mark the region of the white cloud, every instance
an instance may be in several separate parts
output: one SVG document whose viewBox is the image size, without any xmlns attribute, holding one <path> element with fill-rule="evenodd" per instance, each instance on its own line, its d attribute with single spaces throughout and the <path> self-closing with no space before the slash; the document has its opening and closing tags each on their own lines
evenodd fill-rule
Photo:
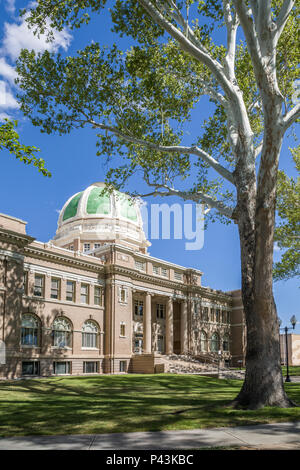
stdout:
<svg viewBox="0 0 300 470">
<path fill-rule="evenodd" d="M 5 8 L 8 13 L 13 14 L 15 13 L 15 0 L 5 0 Z"/>
<path fill-rule="evenodd" d="M 0 75 L 4 78 L 11 82 L 13 82 L 17 75 L 14 68 L 10 65 L 8 64 L 4 58 L 0 58 Z"/>
<path fill-rule="evenodd" d="M 66 50 L 70 43 L 72 37 L 66 29 L 60 32 L 56 31 L 54 33 L 54 38 L 53 42 L 47 42 L 45 34 L 39 37 L 33 34 L 33 31 L 28 28 L 25 19 L 22 19 L 21 23 L 4 23 L 4 34 L 2 52 L 13 60 L 17 59 L 22 48 L 25 48 L 31 50 L 33 49 L 37 52 L 42 52 L 46 50 L 57 51 L 60 47 Z"/>
<path fill-rule="evenodd" d="M 15 109 L 19 107 L 19 105 L 15 99 L 9 88 L 8 84 L 4 81 L 0 79 L 0 108 L 11 109 Z"/>
</svg>

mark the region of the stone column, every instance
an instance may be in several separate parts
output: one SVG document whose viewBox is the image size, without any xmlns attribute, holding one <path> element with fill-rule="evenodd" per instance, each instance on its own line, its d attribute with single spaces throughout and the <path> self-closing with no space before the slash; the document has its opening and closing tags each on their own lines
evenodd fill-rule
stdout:
<svg viewBox="0 0 300 470">
<path fill-rule="evenodd" d="M 168 298 L 166 309 L 165 338 L 166 345 L 165 350 L 166 354 L 172 354 L 173 352 L 173 302 L 172 298 Z"/>
<path fill-rule="evenodd" d="M 152 340 L 151 342 L 152 337 L 151 320 L 151 295 L 150 293 L 146 293 L 145 297 L 145 301 L 143 319 L 143 345 L 144 353 L 148 354 L 151 353 L 152 345 Z"/>
<path fill-rule="evenodd" d="M 184 354 L 188 352 L 187 349 L 187 339 L 188 335 L 187 328 L 187 302 L 185 301 L 181 303 L 181 354 Z"/>
</svg>

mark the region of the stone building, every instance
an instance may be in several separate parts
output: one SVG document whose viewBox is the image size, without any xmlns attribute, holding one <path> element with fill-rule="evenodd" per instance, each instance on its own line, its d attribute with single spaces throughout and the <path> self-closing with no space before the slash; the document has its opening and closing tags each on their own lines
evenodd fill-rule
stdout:
<svg viewBox="0 0 300 470">
<path fill-rule="evenodd" d="M 288 358 L 289 365 L 294 366 L 300 366 L 300 334 L 287 334 L 287 348 L 286 347 L 286 339 L 285 334 L 280 334 L 280 345 L 281 363 L 286 366 L 287 360 L 287 356 Z M 286 354 L 286 349 L 288 348 L 288 357 Z"/>
<path fill-rule="evenodd" d="M 26 234 L 26 222 L 7 215 L 0 214 L 0 338 L 5 347 L 6 355 L 5 364 L 0 364 L 0 378 L 11 378 L 32 375 L 40 375 L 143 372 L 155 372 L 163 370 L 161 364 L 164 354 L 190 354 L 208 362 L 218 360 L 235 366 L 244 362 L 245 344 L 245 328 L 240 291 L 224 292 L 201 286 L 202 272 L 152 257 L 147 251 L 149 244 L 144 233 L 139 206 L 122 193 L 102 194 L 103 183 L 96 183 L 72 196 L 65 204 L 60 213 L 56 235 L 47 243 L 40 242 Z"/>
</svg>

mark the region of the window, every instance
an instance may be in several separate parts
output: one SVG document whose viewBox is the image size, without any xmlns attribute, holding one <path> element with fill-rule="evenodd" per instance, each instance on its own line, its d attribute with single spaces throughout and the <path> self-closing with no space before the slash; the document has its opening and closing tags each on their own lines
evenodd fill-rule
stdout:
<svg viewBox="0 0 300 470">
<path fill-rule="evenodd" d="M 60 299 L 60 279 L 52 278 L 51 279 L 51 298 L 54 299 Z"/>
<path fill-rule="evenodd" d="M 101 247 L 101 243 L 95 243 L 94 245 L 94 249 L 97 249 Z"/>
<path fill-rule="evenodd" d="M 199 314 L 199 305 L 198 301 L 194 301 L 193 304 L 193 309 L 194 317 L 198 316 Z"/>
<path fill-rule="evenodd" d="M 143 302 L 144 301 L 136 300 L 134 302 L 134 312 L 135 316 L 143 316 Z"/>
<path fill-rule="evenodd" d="M 200 351 L 202 352 L 206 352 L 208 348 L 207 338 L 207 334 L 203 331 L 201 331 L 200 338 Z"/>
<path fill-rule="evenodd" d="M 23 361 L 22 364 L 22 375 L 40 375 L 40 362 L 38 361 Z"/>
<path fill-rule="evenodd" d="M 222 323 L 226 323 L 226 314 L 227 312 L 226 311 L 222 311 Z"/>
<path fill-rule="evenodd" d="M 126 288 L 122 287 L 120 287 L 119 290 L 119 302 L 124 303 L 128 302 L 127 301 L 127 296 L 128 292 Z"/>
<path fill-rule="evenodd" d="M 80 299 L 81 303 L 86 304 L 90 303 L 89 302 L 89 285 L 85 284 L 81 284 L 81 294 Z"/>
<path fill-rule="evenodd" d="M 70 374 L 71 368 L 71 363 L 66 361 L 62 362 L 54 362 L 53 365 L 53 373 L 59 375 Z"/>
<path fill-rule="evenodd" d="M 229 336 L 226 334 L 223 339 L 223 351 L 229 351 Z"/>
<path fill-rule="evenodd" d="M 160 274 L 160 270 L 159 266 L 157 266 L 153 265 L 153 274 L 158 275 Z"/>
<path fill-rule="evenodd" d="M 161 268 L 161 275 L 165 277 L 168 277 L 168 270 L 164 268 Z"/>
<path fill-rule="evenodd" d="M 44 297 L 44 276 L 40 275 L 35 275 L 34 284 L 34 296 Z"/>
<path fill-rule="evenodd" d="M 227 322 L 229 325 L 230 321 L 230 312 L 227 312 Z"/>
<path fill-rule="evenodd" d="M 69 248 L 69 250 L 74 251 L 74 245 L 70 245 Z"/>
<path fill-rule="evenodd" d="M 140 261 L 137 261 L 136 259 L 135 264 L 136 269 L 143 271 L 145 271 L 145 263 Z"/>
<path fill-rule="evenodd" d="M 102 288 L 98 286 L 95 286 L 94 289 L 94 304 L 100 306 L 102 305 Z"/>
<path fill-rule="evenodd" d="M 84 323 L 82 330 L 82 347 L 85 348 L 98 348 L 98 343 L 99 329 L 95 322 L 89 320 Z"/>
<path fill-rule="evenodd" d="M 68 319 L 67 319 L 63 317 L 58 317 L 54 320 L 52 330 L 53 328 L 53 345 L 54 347 L 63 348 L 70 348 L 72 344 L 72 329 L 71 324 Z"/>
<path fill-rule="evenodd" d="M 86 361 L 88 362 L 83 362 L 83 373 L 98 373 L 99 369 L 99 363 L 96 361 Z"/>
<path fill-rule="evenodd" d="M 66 300 L 69 301 L 75 302 L 75 281 L 67 281 L 66 286 Z"/>
<path fill-rule="evenodd" d="M 204 321 L 208 321 L 208 307 L 204 307 L 203 310 L 203 319 Z"/>
<path fill-rule="evenodd" d="M 220 349 L 220 342 L 219 335 L 217 333 L 213 333 L 212 337 L 211 338 L 211 351 L 214 352 L 218 352 Z"/>
<path fill-rule="evenodd" d="M 26 296 L 27 295 L 28 289 L 28 273 L 29 272 L 25 271 L 23 277 L 23 292 Z"/>
<path fill-rule="evenodd" d="M 126 372 L 126 361 L 120 361 L 119 366 L 120 372 Z"/>
<path fill-rule="evenodd" d="M 39 323 L 38 319 L 34 316 L 30 314 L 23 314 L 22 316 L 21 331 L 21 344 L 27 346 L 38 346 L 39 342 Z"/>
<path fill-rule="evenodd" d="M 212 321 L 214 321 L 214 317 L 215 311 L 213 308 L 210 308 L 210 321 L 214 322 Z"/>
<path fill-rule="evenodd" d="M 125 322 L 121 322 L 120 325 L 120 336 L 125 337 Z"/>
<path fill-rule="evenodd" d="M 174 271 L 174 279 L 180 281 L 182 281 L 182 274 L 178 272 Z"/>
<path fill-rule="evenodd" d="M 91 251 L 90 250 L 90 243 L 84 243 L 84 251 L 83 249 L 84 253 Z"/>
<path fill-rule="evenodd" d="M 163 304 L 157 304 L 156 308 L 157 318 L 161 319 L 165 318 L 165 305 Z"/>
<path fill-rule="evenodd" d="M 216 309 L 216 322 L 220 322 L 220 309 Z"/>
</svg>

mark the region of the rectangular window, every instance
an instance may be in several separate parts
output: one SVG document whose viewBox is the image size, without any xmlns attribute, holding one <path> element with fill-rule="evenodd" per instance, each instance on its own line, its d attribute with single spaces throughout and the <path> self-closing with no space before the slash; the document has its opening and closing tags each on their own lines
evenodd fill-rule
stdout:
<svg viewBox="0 0 300 470">
<path fill-rule="evenodd" d="M 123 287 L 120 287 L 119 290 L 119 302 L 124 303 L 128 302 L 127 301 L 127 289 Z"/>
<path fill-rule="evenodd" d="M 85 348 L 94 348 L 92 349 L 98 348 L 98 333 L 84 332 L 82 334 L 82 347 Z"/>
<path fill-rule="evenodd" d="M 208 307 L 204 307 L 203 310 L 203 319 L 204 321 L 208 321 Z"/>
<path fill-rule="evenodd" d="M 126 337 L 125 336 L 125 324 L 126 323 L 122 322 L 120 324 L 120 336 Z"/>
<path fill-rule="evenodd" d="M 26 296 L 28 292 L 28 273 L 29 272 L 25 271 L 23 277 L 23 292 Z"/>
<path fill-rule="evenodd" d="M 98 286 L 95 286 L 94 289 L 94 304 L 100 306 L 102 306 L 102 288 Z"/>
<path fill-rule="evenodd" d="M 74 245 L 70 245 L 69 248 L 69 250 L 74 251 Z"/>
<path fill-rule="evenodd" d="M 98 373 L 99 371 L 99 363 L 96 361 L 86 361 L 88 362 L 83 362 L 83 373 L 90 374 L 94 373 Z"/>
<path fill-rule="evenodd" d="M 135 300 L 134 303 L 134 312 L 135 316 L 143 316 L 143 301 Z"/>
<path fill-rule="evenodd" d="M 120 372 L 126 372 L 126 361 L 120 361 L 119 366 Z"/>
<path fill-rule="evenodd" d="M 40 375 L 40 362 L 38 361 L 26 361 L 22 362 L 22 375 Z"/>
<path fill-rule="evenodd" d="M 135 264 L 136 269 L 143 271 L 145 271 L 145 263 L 140 261 L 137 261 L 136 259 Z"/>
<path fill-rule="evenodd" d="M 66 286 L 66 300 L 70 301 L 75 302 L 75 281 L 67 281 Z"/>
<path fill-rule="evenodd" d="M 158 275 L 160 274 L 160 267 L 158 266 L 153 265 L 153 274 Z"/>
<path fill-rule="evenodd" d="M 35 275 L 34 284 L 34 296 L 44 297 L 44 276 L 42 275 Z"/>
<path fill-rule="evenodd" d="M 174 271 L 174 279 L 180 281 L 182 281 L 182 274 L 178 272 Z"/>
<path fill-rule="evenodd" d="M 215 312 L 213 308 L 210 308 L 210 321 L 213 322 L 214 322 Z"/>
<path fill-rule="evenodd" d="M 101 247 L 101 243 L 95 243 L 94 245 L 94 249 L 97 249 Z"/>
<path fill-rule="evenodd" d="M 220 309 L 216 309 L 216 313 L 215 311 L 216 317 L 216 322 L 220 322 Z"/>
<path fill-rule="evenodd" d="M 161 268 L 161 275 L 165 277 L 168 277 L 168 270 L 164 268 Z"/>
<path fill-rule="evenodd" d="M 227 312 L 227 322 L 229 325 L 230 321 L 230 312 Z"/>
<path fill-rule="evenodd" d="M 54 362 L 53 365 L 53 373 L 59 375 L 70 374 L 71 368 L 71 363 L 69 362 Z"/>
<path fill-rule="evenodd" d="M 84 243 L 84 251 L 83 249 L 84 253 L 91 251 L 90 250 L 90 243 Z"/>
<path fill-rule="evenodd" d="M 85 284 L 81 284 L 81 295 L 80 300 L 82 304 L 88 304 L 89 302 L 89 285 Z"/>
<path fill-rule="evenodd" d="M 51 278 L 51 298 L 54 299 L 60 299 L 60 279 L 55 278 Z"/>
<path fill-rule="evenodd" d="M 161 319 L 165 318 L 165 305 L 163 304 L 157 304 L 156 309 L 157 314 L 157 318 Z"/>
</svg>

